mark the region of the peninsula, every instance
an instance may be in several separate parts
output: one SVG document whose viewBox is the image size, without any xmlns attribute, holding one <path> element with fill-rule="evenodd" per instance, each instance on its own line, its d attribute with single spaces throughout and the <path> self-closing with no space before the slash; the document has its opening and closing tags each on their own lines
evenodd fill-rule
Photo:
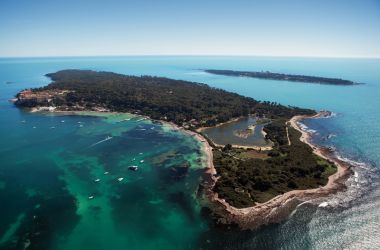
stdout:
<svg viewBox="0 0 380 250">
<path fill-rule="evenodd" d="M 358 84 L 352 81 L 336 78 L 331 78 L 315 76 L 297 75 L 289 74 L 275 73 L 267 71 L 253 72 L 255 71 L 243 71 L 225 70 L 221 70 L 209 69 L 204 71 L 211 74 L 230 76 L 241 77 L 249 77 L 253 78 L 273 80 L 286 81 L 296 82 L 313 83 L 321 84 L 336 85 L 341 85 L 345 86 Z"/>
<path fill-rule="evenodd" d="M 191 134 L 202 143 L 207 156 L 208 170 L 202 187 L 210 201 L 215 215 L 223 218 L 223 223 L 238 223 L 243 228 L 254 228 L 260 225 L 278 221 L 286 217 L 297 204 L 308 199 L 327 195 L 344 188 L 342 181 L 348 174 L 348 167 L 340 165 L 326 150 L 318 148 L 302 138 L 306 136 L 297 124 L 301 118 L 328 115 L 328 113 L 318 113 L 312 110 L 286 106 L 271 102 L 262 102 L 230 92 L 210 87 L 204 84 L 151 76 L 130 76 L 108 72 L 100 72 L 85 70 L 64 70 L 46 75 L 54 81 L 45 87 L 25 90 L 17 94 L 15 104 L 21 107 L 43 110 L 70 111 L 101 111 L 133 113 L 169 123 L 175 127 Z M 258 122 L 265 124 L 263 128 L 265 139 L 271 142 L 272 147 L 239 147 L 239 145 L 216 145 L 202 133 L 203 129 L 217 126 L 223 123 L 232 122 L 246 116 L 255 116 Z M 272 213 L 273 206 L 282 212 Z M 290 197 L 294 202 L 284 204 Z M 248 213 L 245 209 L 250 209 Z"/>
</svg>

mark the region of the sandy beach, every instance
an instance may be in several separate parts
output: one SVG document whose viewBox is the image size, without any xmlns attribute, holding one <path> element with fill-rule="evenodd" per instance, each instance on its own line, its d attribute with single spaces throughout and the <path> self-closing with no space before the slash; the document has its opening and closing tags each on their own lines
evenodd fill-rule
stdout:
<svg viewBox="0 0 380 250">
<path fill-rule="evenodd" d="M 267 151 L 272 150 L 273 147 L 271 146 L 253 146 L 255 145 L 248 146 L 233 144 L 230 145 L 235 148 L 249 149 L 253 149 L 259 151 Z M 209 140 L 217 147 L 224 147 L 225 145 L 218 144 L 213 141 L 210 138 Z"/>
<path fill-rule="evenodd" d="M 254 229 L 267 224 L 280 222 L 288 217 L 293 210 L 301 203 L 318 198 L 327 197 L 330 195 L 346 189 L 345 182 L 352 173 L 349 164 L 337 158 L 327 149 L 313 145 L 310 141 L 311 135 L 299 127 L 298 123 L 307 118 L 317 118 L 325 115 L 325 113 L 319 113 L 314 117 L 300 116 L 295 116 L 290 121 L 290 125 L 302 133 L 300 140 L 308 144 L 313 150 L 315 154 L 334 163 L 337 167 L 337 172 L 328 178 L 328 182 L 325 186 L 313 189 L 303 190 L 295 190 L 279 195 L 264 203 L 258 203 L 254 206 L 245 208 L 237 208 L 230 205 L 223 199 L 219 198 L 217 193 L 212 190 L 217 180 L 216 176 L 210 176 L 206 189 L 206 193 L 210 201 L 214 207 L 214 211 L 221 216 L 221 223 L 233 223 L 238 225 L 243 229 Z M 216 173 L 214 165 L 209 160 L 209 173 Z"/>
<path fill-rule="evenodd" d="M 295 116 L 288 123 L 303 134 L 299 139 L 310 146 L 315 154 L 334 163 L 337 167 L 337 172 L 329 177 L 328 182 L 325 186 L 314 189 L 302 190 L 295 190 L 279 195 L 264 203 L 258 203 L 254 206 L 245 208 L 237 208 L 230 205 L 223 199 L 219 198 L 217 193 L 212 190 L 218 179 L 217 172 L 213 163 L 213 148 L 205 137 L 200 134 L 202 128 L 196 131 L 187 130 L 173 123 L 165 121 L 159 121 L 169 126 L 173 129 L 180 131 L 193 137 L 201 143 L 204 154 L 206 158 L 206 169 L 203 183 L 205 194 L 213 211 L 217 213 L 220 217 L 221 222 L 227 224 L 236 224 L 243 229 L 254 229 L 262 225 L 279 222 L 285 219 L 300 203 L 314 199 L 323 197 L 327 197 L 332 194 L 345 189 L 345 182 L 352 173 L 349 164 L 335 157 L 330 150 L 314 145 L 310 142 L 311 136 L 308 132 L 302 130 L 298 123 L 307 118 L 316 118 L 326 116 L 326 113 L 321 112 L 312 117 L 302 116 Z M 47 107 L 41 107 L 31 112 L 45 112 L 73 114 L 83 115 L 83 111 L 61 111 Z M 253 148 L 257 150 L 271 150 L 273 147 L 249 147 L 237 145 L 231 145 L 240 148 Z M 111 112 L 110 111 L 86 111 L 86 113 L 93 114 L 99 113 L 128 114 L 128 113 Z M 150 119 L 149 117 L 132 114 L 131 115 L 143 117 L 145 119 Z M 219 145 L 215 144 L 215 146 L 225 146 Z"/>
</svg>

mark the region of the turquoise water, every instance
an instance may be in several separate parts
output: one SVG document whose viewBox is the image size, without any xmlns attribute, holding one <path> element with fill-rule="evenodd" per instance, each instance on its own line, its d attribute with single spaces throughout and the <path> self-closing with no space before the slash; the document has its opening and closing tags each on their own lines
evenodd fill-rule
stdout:
<svg viewBox="0 0 380 250">
<path fill-rule="evenodd" d="M 229 249 L 276 248 L 291 249 L 378 248 L 380 244 L 380 193 L 378 169 L 380 165 L 380 60 L 370 59 L 326 59 L 304 58 L 236 57 L 89 57 L 85 58 L 38 58 L 0 59 L 0 247 L 6 249 L 10 248 L 21 249 L 33 242 L 40 249 L 199 249 Z M 233 229 L 215 228 L 202 213 L 200 200 L 195 197 L 203 165 L 198 159 L 202 157 L 198 143 L 190 137 L 148 121 L 138 121 L 138 117 L 122 123 L 123 116 L 100 117 L 92 116 L 68 116 L 25 113 L 7 101 L 24 88 L 43 86 L 50 81 L 43 74 L 67 68 L 102 70 L 135 75 L 155 75 L 200 82 L 259 99 L 321 110 L 325 109 L 335 112 L 336 116 L 329 119 L 308 120 L 305 125 L 317 131 L 314 138 L 317 143 L 336 147 L 340 155 L 356 162 L 359 182 L 352 185 L 348 191 L 329 200 L 333 207 L 323 209 L 307 204 L 301 207 L 284 223 L 268 226 L 253 232 L 240 232 Z M 366 83 L 362 85 L 345 87 L 209 75 L 200 71 L 205 68 L 260 71 L 264 70 L 287 73 L 337 77 Z M 138 165 L 140 170 L 133 172 L 126 168 L 130 165 Z M 109 136 L 113 138 L 94 145 Z M 184 175 L 178 175 L 182 170 L 186 170 Z"/>
</svg>

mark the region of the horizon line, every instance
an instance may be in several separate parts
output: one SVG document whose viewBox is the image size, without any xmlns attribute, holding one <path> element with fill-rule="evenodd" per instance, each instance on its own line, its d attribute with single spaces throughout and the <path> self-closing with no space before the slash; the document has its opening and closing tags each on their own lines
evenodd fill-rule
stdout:
<svg viewBox="0 0 380 250">
<path fill-rule="evenodd" d="M 50 55 L 42 56 L 44 55 L 38 56 L 1 56 L 0 54 L 0 59 L 17 59 L 40 58 L 83 58 L 88 57 L 86 58 L 97 57 L 263 57 L 286 58 L 304 58 L 337 59 L 380 59 L 380 56 L 327 56 L 305 55 L 265 55 L 243 54 L 245 55 L 239 54 L 129 54 L 117 55 L 108 54 L 104 55 Z"/>
</svg>

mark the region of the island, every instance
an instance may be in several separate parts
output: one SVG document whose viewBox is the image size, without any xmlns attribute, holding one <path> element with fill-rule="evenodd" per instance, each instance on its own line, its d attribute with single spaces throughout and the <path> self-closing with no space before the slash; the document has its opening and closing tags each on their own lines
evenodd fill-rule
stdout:
<svg viewBox="0 0 380 250">
<path fill-rule="evenodd" d="M 229 76 L 242 77 L 248 77 L 262 79 L 274 80 L 285 81 L 298 82 L 311 83 L 346 86 L 358 84 L 352 81 L 336 78 L 331 78 L 315 76 L 298 75 L 278 73 L 274 73 L 269 71 L 262 71 L 258 72 L 252 71 L 244 71 L 226 70 L 206 69 L 205 72 L 212 74 Z"/>
<path fill-rule="evenodd" d="M 331 150 L 319 147 L 310 143 L 310 135 L 301 128 L 299 124 L 304 118 L 313 117 L 329 116 L 329 112 L 317 112 L 313 110 L 287 106 L 272 102 L 259 101 L 220 89 L 213 88 L 205 84 L 152 76 L 130 76 L 108 72 L 99 72 L 87 70 L 64 70 L 46 75 L 54 81 L 45 87 L 24 90 L 17 94 L 15 104 L 20 107 L 40 111 L 83 111 L 126 112 L 171 124 L 175 128 L 189 134 L 199 141 L 207 158 L 207 169 L 199 189 L 209 202 L 213 217 L 217 223 L 230 224 L 237 224 L 244 229 L 253 229 L 265 224 L 278 222 L 286 218 L 297 205 L 309 200 L 327 196 L 345 188 L 344 182 L 350 174 L 349 166 L 335 157 Z M 245 117 L 253 118 L 256 123 L 243 130 L 239 130 L 237 138 L 242 140 L 256 129 L 254 126 L 261 126 L 261 134 L 269 145 L 265 146 L 244 145 L 226 143 L 222 145 L 214 143 L 213 138 L 207 136 L 206 129 L 217 128 L 223 124 L 238 123 Z"/>
</svg>

